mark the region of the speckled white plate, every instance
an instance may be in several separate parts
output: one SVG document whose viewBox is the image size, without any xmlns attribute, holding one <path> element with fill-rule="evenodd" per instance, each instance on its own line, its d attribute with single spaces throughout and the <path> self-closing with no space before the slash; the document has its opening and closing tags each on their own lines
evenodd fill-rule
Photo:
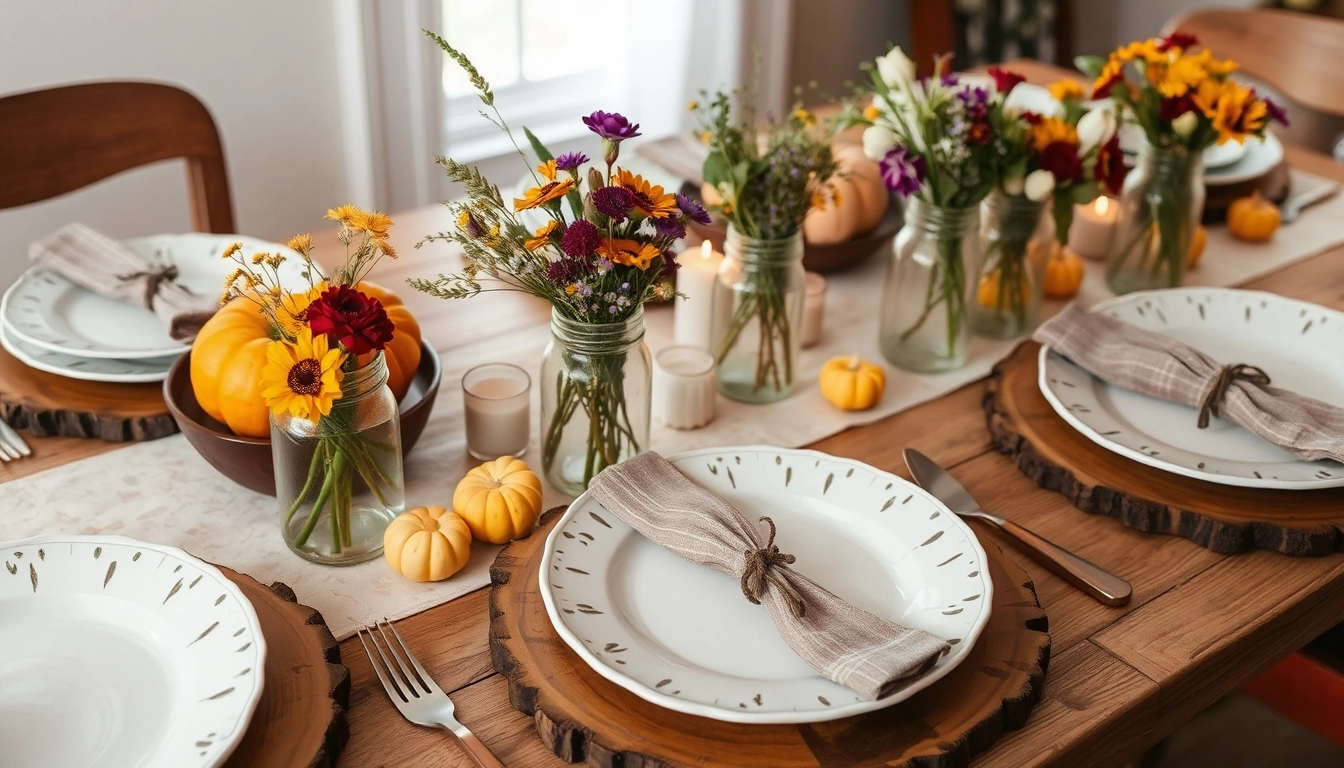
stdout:
<svg viewBox="0 0 1344 768">
<path fill-rule="evenodd" d="M 901 625 L 923 629 L 952 643 L 951 651 L 924 674 L 884 699 L 870 701 L 814 672 L 783 643 L 763 607 L 747 603 L 736 580 L 682 559 L 650 542 L 585 494 L 577 498 L 549 536 L 540 576 L 543 601 L 560 636 L 599 674 L 651 702 L 673 710 L 735 723 L 795 723 L 831 720 L 891 706 L 940 679 L 965 658 L 989 617 L 993 590 L 980 545 L 967 526 L 937 500 L 912 483 L 858 462 L 811 451 L 755 447 L 703 449 L 668 458 L 691 479 L 724 496 L 750 520 L 766 514 L 778 524 L 777 546 L 798 558 L 793 567 L 853 604 Z"/>
<path fill-rule="evenodd" d="M 1095 443 L 1127 458 L 1176 474 L 1225 485 L 1296 490 L 1344 486 L 1344 465 L 1330 461 L 1306 462 L 1225 419 L 1214 418 L 1204 431 L 1197 428 L 1198 410 L 1130 392 L 1101 381 L 1044 345 L 1039 356 L 1039 387 L 1060 417 Z M 1269 293 L 1217 288 L 1183 288 L 1130 294 L 1099 304 L 1093 308 L 1141 328 L 1165 334 L 1200 350 L 1222 364 L 1245 363 L 1261 367 L 1270 375 L 1273 385 L 1344 407 L 1344 313 Z"/>
<path fill-rule="evenodd" d="M 41 348 L 13 337 L 11 329 L 7 326 L 0 326 L 0 345 L 17 359 L 30 367 L 64 377 L 90 381 L 125 383 L 159 382 L 167 378 L 168 372 L 179 356 L 126 360 L 106 358 L 87 358 Z"/>
<path fill-rule="evenodd" d="M 0 759 L 5 768 L 61 768 L 68 767 L 204 768 L 222 765 L 243 735 L 262 692 L 265 643 L 253 607 L 234 584 L 213 567 L 178 549 L 121 537 L 53 535 L 0 544 Z"/>
<path fill-rule="evenodd" d="M 52 271 L 34 265 L 0 299 L 0 320 L 13 338 L 43 350 L 86 358 L 107 358 L 123 360 L 180 356 L 191 347 L 170 337 L 158 316 L 150 309 L 112 299 L 79 287 Z M 173 265 L 179 269 L 178 283 L 203 296 L 217 297 L 223 291 L 223 281 L 237 265 L 220 257 L 232 242 L 242 242 L 245 255 L 260 251 L 285 253 L 289 258 L 281 269 L 281 279 L 288 288 L 306 287 L 301 259 L 285 246 L 243 236 L 190 233 L 136 238 L 124 241 L 125 245 L 160 265 Z"/>
</svg>

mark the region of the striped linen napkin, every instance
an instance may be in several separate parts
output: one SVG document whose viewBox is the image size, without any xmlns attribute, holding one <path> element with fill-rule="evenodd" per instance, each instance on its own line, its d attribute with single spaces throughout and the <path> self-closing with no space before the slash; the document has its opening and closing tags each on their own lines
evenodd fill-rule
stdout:
<svg viewBox="0 0 1344 768">
<path fill-rule="evenodd" d="M 1099 312 L 1090 312 L 1073 304 L 1037 329 L 1032 339 L 1049 346 L 1101 380 L 1136 393 L 1200 409 L 1197 426 L 1204 429 L 1213 415 L 1226 418 L 1276 445 L 1308 461 L 1327 459 L 1344 462 L 1344 409 L 1289 391 L 1269 386 L 1272 374 L 1254 366 L 1254 361 L 1220 364 L 1197 350 L 1164 335 L 1139 328 Z"/>
<path fill-rule="evenodd" d="M 687 560 L 739 579 L 745 599 L 764 606 L 784 642 L 817 672 L 867 698 L 879 699 L 930 668 L 950 648 L 946 642 L 921 630 L 902 627 L 854 607 L 788 566 L 795 560 L 774 546 L 774 525 L 754 525 L 724 499 L 693 482 L 660 455 L 649 452 L 607 468 L 591 481 L 589 491 L 604 507 L 651 541 Z"/>
<path fill-rule="evenodd" d="M 151 309 L 161 320 L 172 339 L 189 343 L 218 308 L 218 296 L 202 296 L 175 282 L 177 275 L 175 266 L 157 264 L 116 241 L 82 224 L 75 223 L 66 226 L 44 239 L 30 244 L 29 260 L 61 275 L 80 287 L 111 298 Z"/>
</svg>

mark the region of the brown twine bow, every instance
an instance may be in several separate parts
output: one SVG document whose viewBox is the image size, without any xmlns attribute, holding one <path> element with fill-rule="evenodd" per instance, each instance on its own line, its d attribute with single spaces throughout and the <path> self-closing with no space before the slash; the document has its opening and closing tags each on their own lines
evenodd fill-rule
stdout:
<svg viewBox="0 0 1344 768">
<path fill-rule="evenodd" d="M 145 270 L 124 275 L 117 275 L 118 280 L 129 281 L 141 279 L 145 279 L 145 292 L 142 300 L 145 307 L 152 308 L 154 299 L 160 288 L 165 283 L 170 283 L 177 279 L 179 273 L 175 265 L 168 265 L 160 268 Z"/>
<path fill-rule="evenodd" d="M 1267 386 L 1271 383 L 1268 374 L 1259 367 L 1246 364 L 1236 364 L 1223 366 L 1202 404 L 1198 420 L 1198 429 L 1206 429 L 1211 417 L 1219 415 L 1219 405 L 1233 383 L 1239 380 L 1260 386 Z"/>
<path fill-rule="evenodd" d="M 745 551 L 745 566 L 740 582 L 742 592 L 751 603 L 759 605 L 766 588 L 767 581 L 775 586 L 788 603 L 795 616 L 802 617 L 805 613 L 805 606 L 801 597 L 789 583 L 778 575 L 770 571 L 772 567 L 783 567 L 794 563 L 796 559 L 794 555 L 781 552 L 774 542 L 776 534 L 776 527 L 771 518 L 763 516 L 759 520 L 768 524 L 770 531 L 766 547 Z"/>
</svg>

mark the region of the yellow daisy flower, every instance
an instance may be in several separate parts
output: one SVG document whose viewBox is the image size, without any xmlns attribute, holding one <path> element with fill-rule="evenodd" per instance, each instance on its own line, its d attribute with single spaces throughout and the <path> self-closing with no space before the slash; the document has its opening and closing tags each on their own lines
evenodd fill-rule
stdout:
<svg viewBox="0 0 1344 768">
<path fill-rule="evenodd" d="M 293 343 L 283 340 L 270 342 L 267 346 L 267 362 L 260 374 L 262 396 L 274 415 L 288 413 L 296 417 L 315 421 L 330 414 L 333 402 L 342 396 L 340 385 L 344 375 L 340 368 L 346 356 L 338 347 L 330 348 L 325 335 L 313 336 L 310 328 L 304 327 Z"/>
<path fill-rule="evenodd" d="M 1029 134 L 1035 151 L 1039 154 L 1052 143 L 1059 142 L 1078 144 L 1078 137 L 1076 128 L 1062 119 L 1050 117 L 1043 117 L 1039 122 L 1031 126 Z"/>
<path fill-rule="evenodd" d="M 358 215 L 351 221 L 350 228 L 368 233 L 376 239 L 386 240 L 393 222 L 389 216 L 380 212 L 370 212 L 360 211 Z"/>
<path fill-rule="evenodd" d="M 1062 102 L 1072 100 L 1083 100 L 1086 96 L 1082 84 L 1075 80 L 1069 79 L 1065 79 L 1052 84 L 1048 88 L 1050 94 L 1056 99 Z"/>
<path fill-rule="evenodd" d="M 541 186 L 530 188 L 522 198 L 514 198 L 514 204 L 515 212 L 540 207 L 552 201 L 561 199 L 575 187 L 575 180 L 571 177 L 567 176 L 559 181 L 551 180 Z"/>
<path fill-rule="evenodd" d="M 665 192 L 661 186 L 651 184 L 640 176 L 618 168 L 614 180 L 615 185 L 626 189 L 633 194 L 633 205 L 649 218 L 659 219 L 674 215 L 679 211 L 673 194 Z"/>
<path fill-rule="evenodd" d="M 557 220 L 550 220 L 544 225 L 536 230 L 533 238 L 525 241 L 525 248 L 530 251 L 535 251 L 549 244 L 551 236 L 558 226 Z"/>
<path fill-rule="evenodd" d="M 285 337 L 290 338 L 299 336 L 307 327 L 307 310 L 310 304 L 329 286 L 323 282 L 306 291 L 285 292 L 275 304 L 274 317 Z"/>
<path fill-rule="evenodd" d="M 810 126 L 815 125 L 816 119 L 814 115 L 806 109 L 799 108 L 799 109 L 794 110 L 793 115 L 801 123 L 805 126 Z"/>
<path fill-rule="evenodd" d="M 351 228 L 351 223 L 366 216 L 368 214 L 358 207 L 351 204 L 346 204 L 327 211 L 324 218 L 340 223 L 344 228 Z"/>
<path fill-rule="evenodd" d="M 1220 83 L 1207 79 L 1200 87 L 1194 97 L 1196 105 L 1211 121 L 1218 134 L 1218 145 L 1233 140 L 1240 141 L 1261 131 L 1268 120 L 1268 109 L 1263 101 L 1256 98 L 1252 89 L 1230 81 Z"/>
<path fill-rule="evenodd" d="M 305 254 L 311 250 L 313 246 L 311 234 L 296 234 L 288 240 L 286 244 L 288 248 L 297 252 Z"/>
<path fill-rule="evenodd" d="M 642 270 L 648 269 L 653 259 L 660 255 L 659 249 L 649 243 L 641 243 L 635 240 L 623 239 L 607 239 L 598 249 L 599 254 L 616 264 L 636 267 Z"/>
<path fill-rule="evenodd" d="M 233 258 L 242 248 L 242 242 L 234 242 L 223 251 L 222 258 L 227 260 Z"/>
</svg>

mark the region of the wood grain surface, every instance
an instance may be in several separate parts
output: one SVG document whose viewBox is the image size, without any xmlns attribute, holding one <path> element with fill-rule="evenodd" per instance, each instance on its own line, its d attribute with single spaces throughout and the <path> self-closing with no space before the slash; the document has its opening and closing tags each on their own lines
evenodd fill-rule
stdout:
<svg viewBox="0 0 1344 768">
<path fill-rule="evenodd" d="M 250 577 L 221 566 L 216 566 L 241 589 L 256 611 L 266 643 L 265 678 L 262 696 L 245 735 L 225 764 L 226 768 L 327 768 L 335 763 L 350 734 L 345 714 L 350 692 L 350 671 L 341 664 L 341 650 L 317 610 L 298 604 L 294 592 L 279 581 L 266 587 Z"/>
<path fill-rule="evenodd" d="M 807 768 L 874 764 L 944 768 L 963 766 L 1007 730 L 1021 728 L 1040 696 L 1050 653 L 1049 625 L 1028 575 L 994 546 L 986 547 L 987 567 L 995 585 L 990 619 L 977 643 L 961 664 L 936 685 L 886 709 L 836 721 L 798 725 L 747 725 L 723 722 L 667 710 L 642 699 L 596 674 L 558 636 L 548 617 L 538 586 L 546 536 L 564 511 L 563 507 L 548 511 L 534 534 L 505 547 L 492 566 L 490 646 L 494 667 L 507 679 L 512 706 L 533 718 L 540 740 L 561 759 L 599 768 L 620 768 L 639 765 L 762 768 Z"/>
</svg>

